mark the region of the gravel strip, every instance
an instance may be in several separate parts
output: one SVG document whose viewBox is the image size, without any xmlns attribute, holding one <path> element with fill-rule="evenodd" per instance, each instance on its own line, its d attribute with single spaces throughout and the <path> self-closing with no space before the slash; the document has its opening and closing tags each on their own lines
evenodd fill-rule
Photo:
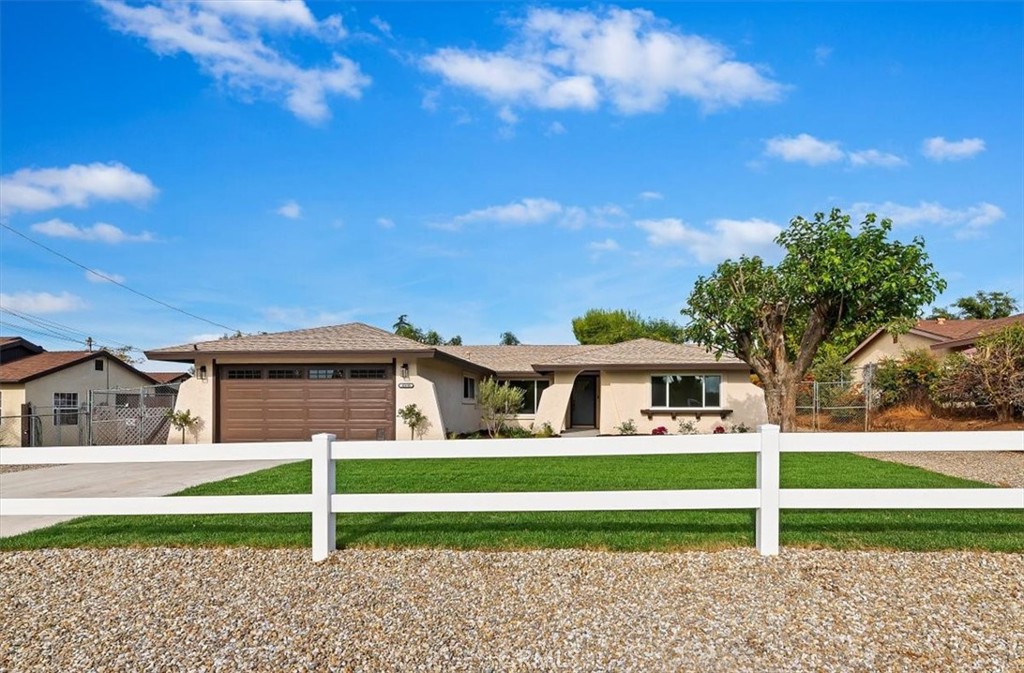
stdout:
<svg viewBox="0 0 1024 673">
<path fill-rule="evenodd" d="M 320 565 L 309 561 L 309 550 L 201 549 L 152 549 L 10 551 L 0 555 L 0 670 L 121 671 L 535 671 L 1024 671 L 1024 555 L 968 552 L 917 553 L 784 550 L 779 557 L 764 559 L 751 549 L 679 553 L 611 553 L 570 550 L 515 552 L 464 552 L 440 550 L 342 550 Z"/>
<path fill-rule="evenodd" d="M 1018 451 L 986 452 L 908 452 L 862 453 L 857 455 L 913 466 L 944 474 L 1006 487 L 1024 488 L 1024 450 Z"/>
<path fill-rule="evenodd" d="M 0 474 L 8 473 L 12 473 L 45 468 L 58 466 L 55 464 L 21 464 L 17 465 L 0 465 Z"/>
</svg>

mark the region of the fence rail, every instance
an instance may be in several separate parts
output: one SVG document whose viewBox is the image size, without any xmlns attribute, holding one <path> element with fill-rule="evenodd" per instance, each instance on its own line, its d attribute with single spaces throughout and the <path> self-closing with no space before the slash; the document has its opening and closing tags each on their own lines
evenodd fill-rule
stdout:
<svg viewBox="0 0 1024 673">
<path fill-rule="evenodd" d="M 87 498 L 0 498 L 3 515 L 312 513 L 312 558 L 322 561 L 335 548 L 336 513 L 577 511 L 715 509 L 756 509 L 756 545 L 762 556 L 779 553 L 779 509 L 1024 509 L 1024 488 L 962 489 L 780 489 L 780 453 L 791 452 L 971 451 L 1024 451 L 1024 432 L 952 432 L 780 434 L 777 426 L 760 426 L 759 433 L 709 436 L 581 438 L 546 441 L 533 439 L 453 442 L 443 440 L 414 442 L 336 442 L 333 435 L 317 435 L 309 442 L 197 445 L 168 447 L 128 446 L 61 448 L 8 448 L 0 451 L 0 465 L 310 459 L 312 466 L 312 493 L 291 495 Z M 756 489 L 548 492 L 376 494 L 335 494 L 335 468 L 338 461 L 376 459 L 423 459 L 688 454 L 757 453 Z"/>
</svg>

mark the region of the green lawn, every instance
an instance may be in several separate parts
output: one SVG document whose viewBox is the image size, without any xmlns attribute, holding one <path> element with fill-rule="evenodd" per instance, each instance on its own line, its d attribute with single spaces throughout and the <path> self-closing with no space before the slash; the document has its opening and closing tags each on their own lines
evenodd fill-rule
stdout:
<svg viewBox="0 0 1024 673">
<path fill-rule="evenodd" d="M 573 548 L 632 550 L 708 549 L 754 545 L 754 512 L 750 510 L 701 511 L 338 515 L 338 547 L 438 547 L 468 549 Z M 751 454 L 721 454 L 717 455 L 568 458 L 351 461 L 338 462 L 338 492 L 361 493 L 749 488 L 755 485 L 755 456 Z M 915 510 L 816 511 L 782 511 L 781 543 L 791 545 L 839 548 L 966 549 L 1024 552 L 1024 511 Z M 310 546 L 310 517 L 307 513 L 274 515 L 132 516 L 88 517 L 0 541 L 0 549 L 82 546 L 171 545 L 246 545 L 264 547 Z M 983 487 L 987 485 L 848 454 L 783 454 L 782 459 L 782 488 L 906 488 Z M 296 463 L 185 490 L 179 495 L 225 495 L 310 492 L 309 463 Z"/>
</svg>

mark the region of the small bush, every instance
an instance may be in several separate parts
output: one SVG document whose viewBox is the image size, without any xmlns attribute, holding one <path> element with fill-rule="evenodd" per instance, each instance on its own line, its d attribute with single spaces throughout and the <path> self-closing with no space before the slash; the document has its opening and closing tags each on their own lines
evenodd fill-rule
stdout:
<svg viewBox="0 0 1024 673">
<path fill-rule="evenodd" d="M 652 435 L 668 435 L 668 429 L 664 426 L 655 427 L 651 432 Z"/>
<path fill-rule="evenodd" d="M 714 427 L 711 434 L 726 434 L 727 431 L 724 425 L 718 422 Z"/>
<path fill-rule="evenodd" d="M 542 438 L 547 438 L 554 437 L 556 433 L 553 429 L 552 425 L 548 422 L 544 422 L 539 430 L 534 431 L 535 436 Z"/>
<path fill-rule="evenodd" d="M 636 435 L 638 432 L 636 425 L 633 419 L 629 419 L 620 425 L 615 427 L 616 431 L 621 435 Z"/>
<path fill-rule="evenodd" d="M 939 362 L 925 349 L 915 349 L 904 353 L 904 357 L 900 359 L 884 359 L 879 362 L 872 379 L 872 387 L 877 393 L 881 408 L 903 404 L 925 409 L 930 407 L 931 389 L 939 377 Z"/>
<path fill-rule="evenodd" d="M 499 436 L 507 438 L 530 438 L 534 437 L 534 433 L 529 429 L 514 425 L 504 425 L 500 431 Z"/>
<path fill-rule="evenodd" d="M 729 430 L 730 433 L 737 433 L 741 434 L 744 433 L 748 433 L 752 430 L 744 423 L 740 423 L 732 426 Z"/>
<path fill-rule="evenodd" d="M 411 433 L 411 439 L 418 437 L 422 438 L 430 424 L 429 420 L 416 404 L 410 404 L 398 410 L 397 414 L 410 429 Z"/>
<path fill-rule="evenodd" d="M 695 421 L 688 421 L 680 420 L 678 423 L 678 428 L 679 434 L 686 435 L 695 435 L 699 432 Z"/>
</svg>

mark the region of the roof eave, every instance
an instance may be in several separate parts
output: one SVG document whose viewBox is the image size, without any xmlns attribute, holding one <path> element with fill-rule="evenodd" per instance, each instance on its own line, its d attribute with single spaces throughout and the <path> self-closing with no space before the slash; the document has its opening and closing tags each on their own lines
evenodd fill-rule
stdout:
<svg viewBox="0 0 1024 673">
<path fill-rule="evenodd" d="M 433 348 L 411 350 L 340 350 L 336 351 L 320 350 L 313 351 L 293 350 L 265 350 L 261 351 L 251 350 L 179 350 L 171 351 L 157 350 L 144 352 L 148 359 L 162 361 L 191 363 L 199 356 L 210 357 L 239 356 L 266 357 L 330 357 L 334 358 L 359 357 L 385 357 L 390 358 L 402 355 L 413 357 L 434 357 L 436 352 Z"/>
<path fill-rule="evenodd" d="M 718 370 L 741 371 L 750 370 L 750 366 L 745 363 L 716 362 L 708 363 L 676 363 L 653 362 L 649 363 L 609 364 L 552 364 L 534 365 L 534 371 L 541 373 L 552 371 L 580 371 L 589 370 L 612 371 L 649 371 L 653 370 L 666 371 L 703 371 Z"/>
</svg>

